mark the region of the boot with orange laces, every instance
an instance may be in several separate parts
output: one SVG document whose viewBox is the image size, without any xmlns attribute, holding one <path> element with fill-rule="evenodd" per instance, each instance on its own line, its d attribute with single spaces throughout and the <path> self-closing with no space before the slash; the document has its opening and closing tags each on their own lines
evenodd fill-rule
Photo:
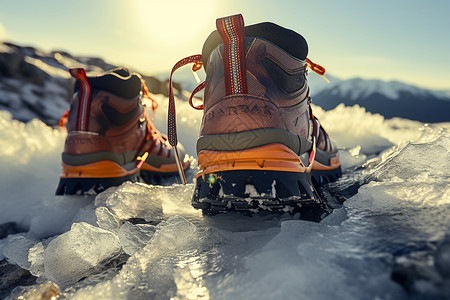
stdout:
<svg viewBox="0 0 450 300">
<path fill-rule="evenodd" d="M 271 23 L 261 23 L 244 27 L 242 15 L 216 19 L 217 30 L 211 33 L 203 46 L 202 55 L 195 55 L 184 59 L 177 63 L 172 72 L 182 65 L 194 63 L 193 71 L 203 66 L 206 72 L 206 81 L 196 88 L 193 94 L 205 87 L 204 104 L 196 107 L 191 103 L 193 107 L 205 111 L 197 144 L 199 172 L 196 176 L 196 183 L 192 205 L 208 213 L 231 211 L 254 211 L 262 209 L 274 211 L 300 212 L 303 218 L 317 220 L 331 211 L 330 205 L 318 192 L 320 185 L 336 179 L 342 174 L 337 148 L 313 114 L 310 105 L 311 99 L 306 77 L 308 67 L 323 76 L 325 69 L 307 59 L 308 49 L 307 42 L 300 34 Z M 175 111 L 173 105 L 173 92 L 171 92 L 169 115 L 169 140 L 172 145 L 176 145 Z"/>
<path fill-rule="evenodd" d="M 139 74 L 130 72 L 127 68 L 116 69 L 97 76 L 87 76 L 84 69 L 70 69 L 71 75 L 77 80 L 75 86 L 70 108 L 59 124 L 63 127 L 67 121 L 67 136 L 62 157 L 62 172 L 56 194 L 60 195 L 69 194 L 94 194 L 102 191 L 109 187 L 119 185 L 126 181 L 142 181 L 159 184 L 165 179 L 172 177 L 177 174 L 176 155 L 173 148 L 168 142 L 166 137 L 160 134 L 150 119 L 142 103 L 143 98 L 147 98 L 152 101 L 152 110 L 156 109 L 157 103 L 150 96 L 144 81 Z M 185 159 L 182 163 L 182 170 L 188 168 L 189 162 Z M 178 154 L 184 158 L 182 146 Z"/>
</svg>

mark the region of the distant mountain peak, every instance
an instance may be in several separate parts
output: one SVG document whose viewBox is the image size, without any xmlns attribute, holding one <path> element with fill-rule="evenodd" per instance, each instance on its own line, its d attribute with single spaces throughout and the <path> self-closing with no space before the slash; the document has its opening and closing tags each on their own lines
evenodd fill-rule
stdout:
<svg viewBox="0 0 450 300">
<path fill-rule="evenodd" d="M 313 103 L 322 107 L 323 109 L 328 110 L 335 108 L 340 103 L 350 106 L 357 104 L 372 113 L 378 113 L 387 118 L 398 117 L 431 123 L 438 122 L 445 122 L 450 121 L 450 96 L 448 92 L 422 88 L 409 84 L 397 81 L 370 80 L 359 78 L 351 78 L 353 79 L 333 81 L 329 86 L 322 86 L 318 93 L 313 94 Z"/>
<path fill-rule="evenodd" d="M 342 80 L 335 83 L 328 87 L 332 94 L 336 96 L 344 97 L 348 100 L 352 100 L 356 101 L 369 98 L 372 95 L 376 93 L 380 94 L 389 99 L 396 100 L 400 99 L 404 93 L 409 94 L 419 97 L 433 97 L 445 100 L 450 100 L 446 92 L 422 88 L 409 84 L 398 81 L 387 81 L 372 79 L 353 78 L 346 80 Z"/>
</svg>

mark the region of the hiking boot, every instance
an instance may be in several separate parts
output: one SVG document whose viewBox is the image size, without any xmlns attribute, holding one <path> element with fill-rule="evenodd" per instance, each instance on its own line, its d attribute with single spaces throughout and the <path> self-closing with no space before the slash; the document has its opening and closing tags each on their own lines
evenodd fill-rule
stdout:
<svg viewBox="0 0 450 300">
<path fill-rule="evenodd" d="M 222 212 L 232 210 L 254 211 L 258 209 L 278 210 L 291 212 L 301 210 L 306 220 L 309 213 L 313 219 L 330 211 L 330 207 L 324 199 L 319 196 L 318 189 L 320 185 L 336 179 L 341 175 L 340 162 L 336 146 L 312 113 L 310 93 L 306 77 L 308 67 L 322 75 L 326 70 L 307 59 L 308 49 L 307 41 L 299 34 L 272 23 L 261 23 L 245 27 L 241 15 L 216 19 L 217 30 L 211 33 L 203 46 L 202 55 L 189 57 L 179 62 L 173 69 L 190 62 L 195 63 L 193 71 L 203 65 L 206 72 L 206 82 L 193 91 L 196 92 L 205 86 L 204 104 L 196 107 L 204 111 L 197 147 L 199 172 L 196 176 L 196 185 L 193 198 L 193 206 L 209 213 Z M 173 132 L 169 132 L 169 141 Z"/>
<path fill-rule="evenodd" d="M 126 181 L 142 181 L 142 177 L 148 183 L 160 183 L 163 179 L 177 174 L 177 168 L 174 157 L 174 153 L 165 136 L 161 135 L 150 119 L 142 103 L 143 98 L 149 98 L 152 102 L 152 109 L 156 108 L 157 103 L 150 96 L 144 80 L 136 73 L 131 73 L 127 68 L 119 68 L 102 74 L 98 76 L 87 76 L 84 69 L 70 69 L 71 75 L 77 80 L 74 89 L 74 93 L 69 111 L 61 119 L 60 126 L 67 122 L 67 136 L 62 157 L 62 172 L 56 194 L 94 194 L 100 192 L 109 187 L 119 185 Z M 184 161 L 183 165 L 184 169 L 188 167 L 189 161 Z"/>
</svg>

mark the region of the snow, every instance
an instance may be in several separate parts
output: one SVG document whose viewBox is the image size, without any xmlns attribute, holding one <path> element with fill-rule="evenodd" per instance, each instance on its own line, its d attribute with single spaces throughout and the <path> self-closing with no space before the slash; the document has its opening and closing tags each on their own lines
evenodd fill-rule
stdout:
<svg viewBox="0 0 450 300">
<path fill-rule="evenodd" d="M 368 113 L 362 107 L 339 107 L 326 112 L 317 107 L 312 109 L 338 145 L 345 175 L 329 188 L 343 193 L 356 184 L 355 193 L 347 195 L 344 204 L 319 223 L 298 220 L 295 216 L 260 214 L 249 217 L 234 213 L 212 216 L 203 215 L 190 204 L 194 184 L 165 186 L 126 183 L 118 187 L 111 188 L 96 196 L 54 196 L 60 170 L 60 156 L 66 135 L 36 120 L 24 124 L 12 119 L 9 113 L 0 111 L 0 193 L 1 197 L 0 224 L 15 222 L 25 231 L 0 239 L 0 257 L 27 270 L 39 278 L 34 288 L 49 280 L 58 284 L 66 299 L 365 299 L 368 295 L 375 299 L 444 298 L 449 296 L 450 187 L 450 123 L 429 125 L 401 119 L 385 120 L 382 116 Z M 202 113 L 189 108 L 187 103 L 177 101 L 178 138 L 189 154 L 195 156 L 195 145 Z M 167 97 L 154 96 L 160 103 L 156 116 L 156 126 L 164 132 L 166 127 Z M 393 271 L 422 280 L 411 281 L 408 292 L 392 278 Z"/>
</svg>

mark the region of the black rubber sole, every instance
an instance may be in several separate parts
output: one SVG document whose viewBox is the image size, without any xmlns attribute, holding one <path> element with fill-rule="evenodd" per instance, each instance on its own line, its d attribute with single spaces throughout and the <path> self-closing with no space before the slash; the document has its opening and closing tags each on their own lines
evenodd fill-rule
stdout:
<svg viewBox="0 0 450 300">
<path fill-rule="evenodd" d="M 61 178 L 55 194 L 58 195 L 92 195 L 97 194 L 105 190 L 110 187 L 118 186 L 127 181 L 136 182 L 142 181 L 138 173 L 131 175 L 122 177 L 110 178 Z"/>
<path fill-rule="evenodd" d="M 118 186 L 127 181 L 136 182 L 142 182 L 153 185 L 162 185 L 167 186 L 176 183 L 181 183 L 178 172 L 174 173 L 162 173 L 142 171 L 133 175 L 115 178 L 61 178 L 55 194 L 58 195 L 91 195 L 100 193 L 110 187 Z M 185 171 L 185 173 L 188 179 L 192 180 L 194 173 L 189 169 Z"/>
<path fill-rule="evenodd" d="M 334 182 L 335 181 L 342 176 L 342 171 L 340 167 L 338 169 L 327 171 L 322 171 L 312 170 L 311 172 L 313 183 L 318 187 L 328 183 Z"/>
<path fill-rule="evenodd" d="M 192 201 L 194 208 L 200 209 L 207 214 L 214 214 L 235 211 L 247 213 L 252 213 L 266 210 L 267 211 L 295 214 L 300 212 L 300 219 L 318 222 L 332 212 L 332 206 L 320 192 L 320 186 L 325 183 L 333 181 L 341 175 L 341 169 L 336 170 L 307 173 L 250 170 L 228 171 L 213 173 L 197 178 L 196 185 Z"/>
<path fill-rule="evenodd" d="M 148 184 L 168 186 L 174 184 L 181 184 L 181 180 L 178 172 L 168 173 L 163 173 L 144 171 L 140 170 L 140 175 L 144 182 Z M 184 170 L 185 175 L 188 181 L 191 181 L 195 175 L 194 171 L 191 169 L 188 169 Z"/>
</svg>

